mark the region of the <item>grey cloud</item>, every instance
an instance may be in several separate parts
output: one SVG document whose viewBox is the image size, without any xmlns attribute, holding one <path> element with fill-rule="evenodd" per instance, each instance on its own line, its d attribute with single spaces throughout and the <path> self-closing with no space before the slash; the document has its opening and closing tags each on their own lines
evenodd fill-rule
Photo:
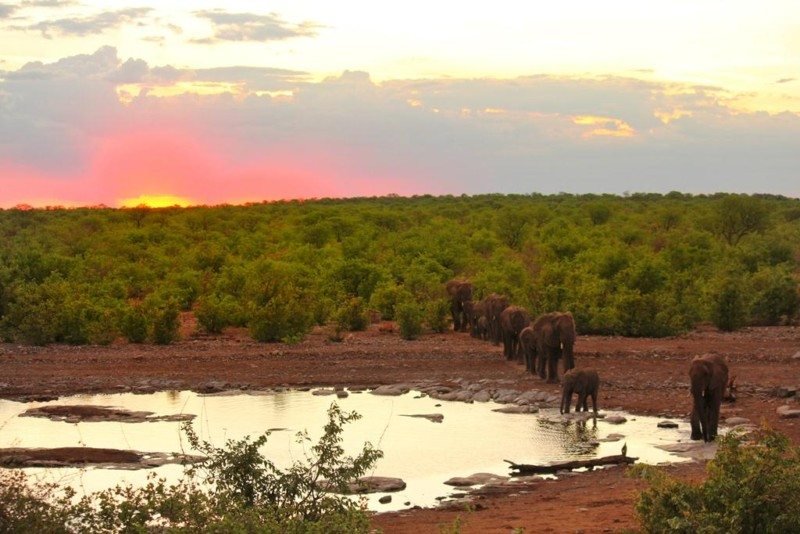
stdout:
<svg viewBox="0 0 800 534">
<path fill-rule="evenodd" d="M 15 5 L 4 4 L 0 4 L 0 19 L 6 18 L 11 16 L 19 7 Z"/>
<path fill-rule="evenodd" d="M 195 39 L 191 41 L 200 44 L 207 44 L 220 41 L 254 41 L 258 42 L 277 41 L 301 37 L 312 37 L 317 35 L 318 25 L 311 22 L 305 22 L 294 24 L 285 21 L 276 14 L 263 15 L 250 13 L 232 13 L 219 10 L 205 10 L 194 12 L 196 16 L 208 20 L 212 26 L 212 35 L 208 37 Z"/>
<path fill-rule="evenodd" d="M 782 78 L 778 80 L 775 82 L 778 84 L 783 84 L 792 82 L 796 80 L 795 78 Z"/>
<path fill-rule="evenodd" d="M 33 7 L 56 8 L 78 5 L 80 3 L 76 0 L 27 0 L 21 3 L 25 7 Z"/>
<path fill-rule="evenodd" d="M 70 17 L 53 20 L 44 20 L 25 26 L 18 26 L 12 29 L 25 30 L 39 30 L 46 38 L 51 38 L 55 35 L 66 36 L 76 36 L 81 37 L 89 35 L 101 34 L 107 30 L 117 28 L 127 24 L 136 23 L 149 14 L 153 10 L 150 8 L 131 8 L 114 11 L 109 11 L 83 17 Z"/>
<path fill-rule="evenodd" d="M 410 80 L 376 84 L 363 72 L 350 72 L 314 84 L 301 72 L 248 67 L 188 70 L 169 66 L 151 67 L 139 59 L 120 61 L 114 49 L 104 48 L 93 54 L 66 58 L 52 64 L 31 64 L 0 81 L 0 92 L 8 96 L 0 102 L 0 158 L 50 169 L 79 169 L 87 158 L 82 151 L 94 138 L 161 124 L 208 139 L 219 140 L 226 158 L 237 163 L 255 161 L 276 147 L 295 147 L 312 160 L 318 150 L 331 149 L 339 174 L 379 181 L 386 176 L 407 176 L 452 193 L 671 191 L 705 192 L 722 191 L 763 192 L 799 196 L 795 169 L 800 168 L 800 116 L 793 114 L 744 113 L 724 107 L 724 91 L 711 87 L 680 86 L 622 78 L 583 79 L 571 77 L 535 76 L 506 80 Z M 294 97 L 286 100 L 251 95 L 236 99 L 229 95 L 154 97 L 144 93 L 124 107 L 118 102 L 111 80 L 138 80 L 146 84 L 180 80 L 243 83 L 248 88 L 292 86 Z M 635 129 L 634 137 L 584 136 L 591 127 L 574 123 L 577 115 L 605 116 L 625 121 Z M 666 123 L 654 118 L 657 111 L 676 107 L 691 113 Z M 69 74 L 76 66 L 91 75 L 82 77 Z"/>
</svg>

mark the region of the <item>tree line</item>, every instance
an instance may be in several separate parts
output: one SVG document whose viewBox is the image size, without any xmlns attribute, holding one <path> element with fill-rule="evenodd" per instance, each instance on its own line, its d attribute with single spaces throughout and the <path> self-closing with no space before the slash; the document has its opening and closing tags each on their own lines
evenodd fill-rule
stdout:
<svg viewBox="0 0 800 534">
<path fill-rule="evenodd" d="M 476 299 L 497 291 L 536 314 L 555 309 L 572 311 L 580 334 L 663 336 L 678 334 L 706 321 L 730 331 L 748 325 L 779 325 L 797 320 L 800 264 L 800 200 L 770 195 L 691 195 L 674 192 L 669 194 L 597 195 L 508 195 L 387 197 L 270 202 L 236 206 L 173 208 L 0 210 L 0 337 L 5 343 L 109 343 L 122 336 L 131 342 L 170 343 L 177 338 L 180 312 L 192 310 L 201 329 L 214 334 L 230 326 L 246 327 L 255 340 L 297 342 L 315 324 L 332 324 L 337 332 L 367 327 L 367 313 L 398 322 L 404 337 L 412 338 L 424 328 L 446 329 L 449 304 L 442 288 L 448 279 L 469 278 L 474 284 Z"/>
</svg>

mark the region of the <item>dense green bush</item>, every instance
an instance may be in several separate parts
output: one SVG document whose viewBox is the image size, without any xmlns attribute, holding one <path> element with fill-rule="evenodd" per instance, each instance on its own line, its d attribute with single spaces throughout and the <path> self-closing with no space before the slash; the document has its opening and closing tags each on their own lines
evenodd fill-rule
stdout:
<svg viewBox="0 0 800 534">
<path fill-rule="evenodd" d="M 255 340 L 263 342 L 274 342 L 278 341 L 293 342 L 298 340 L 310 330 L 313 321 L 313 317 L 304 302 L 287 294 L 286 297 L 276 296 L 264 305 L 251 311 L 248 326 L 251 335 Z"/>
<path fill-rule="evenodd" d="M 155 344 L 166 345 L 178 340 L 179 336 L 180 320 L 180 310 L 178 302 L 172 299 L 164 300 L 155 295 L 153 295 L 144 300 L 144 307 L 146 311 L 146 316 L 149 320 L 148 331 L 149 337 Z"/>
<path fill-rule="evenodd" d="M 240 305 L 234 298 L 229 295 L 224 295 L 212 294 L 199 298 L 194 308 L 194 314 L 197 319 L 198 324 L 203 331 L 214 334 L 221 333 L 225 327 L 243 324 L 241 319 L 243 312 Z"/>
<path fill-rule="evenodd" d="M 335 315 L 336 326 L 341 331 L 362 331 L 367 328 L 369 321 L 366 306 L 363 299 L 359 297 L 353 297 L 344 302 L 337 311 Z"/>
<path fill-rule="evenodd" d="M 797 321 L 800 310 L 797 294 L 800 257 L 800 200 L 764 195 L 674 195 L 509 195 L 392 197 L 267 203 L 239 206 L 151 209 L 0 210 L 0 338 L 23 343 L 104 343 L 119 332 L 132 341 L 142 341 L 141 322 L 148 324 L 150 340 L 155 319 L 145 306 L 143 318 L 129 311 L 131 304 L 150 298 L 175 301 L 180 310 L 194 310 L 202 330 L 216 331 L 228 324 L 247 325 L 258 340 L 297 339 L 307 330 L 307 317 L 322 326 L 335 318 L 339 304 L 357 296 L 387 319 L 395 319 L 398 303 L 411 298 L 429 312 L 443 296 L 443 283 L 458 276 L 474 281 L 476 299 L 496 291 L 535 314 L 559 309 L 574 311 L 579 332 L 633 335 L 670 335 L 690 328 L 699 321 L 711 321 L 726 329 Z M 271 300 L 297 301 L 301 320 L 292 312 L 287 322 L 278 318 L 284 305 Z M 737 273 L 735 287 L 720 282 L 728 273 Z"/>
<path fill-rule="evenodd" d="M 734 275 L 729 275 L 718 279 L 712 290 L 711 301 L 711 318 L 715 326 L 724 331 L 733 331 L 739 329 L 745 324 L 747 307 L 742 278 Z"/>
<path fill-rule="evenodd" d="M 143 307 L 139 304 L 128 305 L 121 318 L 120 330 L 123 336 L 131 343 L 142 343 L 146 341 L 148 336 L 148 317 Z"/>
<path fill-rule="evenodd" d="M 721 534 L 758 533 L 795 533 L 800 522 L 800 448 L 791 445 L 787 437 L 764 428 L 753 442 L 746 441 L 739 435 L 732 433 L 720 439 L 715 459 L 709 462 L 707 479 L 699 484 L 692 484 L 671 478 L 658 467 L 639 465 L 632 469 L 633 475 L 644 478 L 650 486 L 640 494 L 635 508 L 645 533 L 717 533 Z"/>
<path fill-rule="evenodd" d="M 408 340 L 414 340 L 419 336 L 422 331 L 423 312 L 419 305 L 410 301 L 399 303 L 396 310 L 396 316 L 401 338 Z"/>
<path fill-rule="evenodd" d="M 428 302 L 425 308 L 425 314 L 424 321 L 431 330 L 438 333 L 444 332 L 448 326 L 448 319 L 450 315 L 450 302 L 444 299 L 437 299 Z"/>
</svg>

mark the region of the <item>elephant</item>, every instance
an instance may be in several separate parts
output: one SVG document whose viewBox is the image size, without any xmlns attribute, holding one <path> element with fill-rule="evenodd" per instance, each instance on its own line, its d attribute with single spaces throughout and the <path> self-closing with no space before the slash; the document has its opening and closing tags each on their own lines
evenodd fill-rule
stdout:
<svg viewBox="0 0 800 534">
<path fill-rule="evenodd" d="M 512 305 L 504 309 L 500 315 L 500 327 L 506 359 L 509 360 L 513 358 L 519 360 L 523 357 L 520 348 L 520 341 L 519 336 L 521 331 L 530 325 L 530 317 L 527 311 L 521 307 Z"/>
<path fill-rule="evenodd" d="M 520 348 L 526 367 L 526 372 L 535 373 L 536 343 L 536 339 L 535 332 L 532 326 L 527 326 L 520 332 L 519 336 Z"/>
<path fill-rule="evenodd" d="M 468 301 L 464 306 L 466 316 L 469 323 L 471 336 L 482 339 L 485 339 L 481 334 L 478 324 L 479 319 L 484 315 L 485 305 L 485 301 L 480 301 L 476 302 L 472 301 Z"/>
<path fill-rule="evenodd" d="M 702 439 L 706 442 L 713 441 L 717 435 L 720 408 L 725 392 L 726 386 L 730 386 L 728 366 L 722 356 L 715 354 L 707 354 L 693 358 L 689 371 L 693 404 L 691 419 L 691 439 L 696 440 Z"/>
<path fill-rule="evenodd" d="M 575 411 L 580 412 L 582 407 L 584 412 L 588 411 L 587 400 L 591 395 L 594 415 L 595 419 L 597 415 L 597 400 L 599 385 L 599 376 L 596 370 L 590 369 L 571 369 L 565 373 L 562 379 L 562 395 L 560 407 L 560 413 L 569 413 L 571 401 L 573 393 L 577 393 L 578 395 Z"/>
<path fill-rule="evenodd" d="M 464 304 L 472 300 L 473 288 L 472 284 L 466 280 L 453 279 L 446 283 L 446 290 L 450 299 L 451 307 L 451 313 L 453 320 L 453 326 L 455 331 L 465 331 L 467 326 L 467 317 L 464 308 Z"/>
<path fill-rule="evenodd" d="M 485 298 L 485 306 L 484 313 L 487 319 L 488 327 L 488 338 L 496 345 L 500 343 L 502 339 L 500 323 L 500 315 L 504 309 L 509 306 L 509 301 L 507 297 L 493 293 Z"/>
<path fill-rule="evenodd" d="M 576 336 L 575 324 L 572 314 L 568 312 L 551 312 L 539 316 L 533 325 L 535 344 L 535 350 L 537 358 L 536 371 L 541 378 L 546 378 L 548 383 L 554 383 L 558 381 L 558 359 L 563 356 L 563 366 L 565 372 L 575 367 L 573 349 Z"/>
<path fill-rule="evenodd" d="M 486 316 L 481 316 L 477 318 L 475 332 L 477 338 L 485 341 L 488 340 L 488 322 Z"/>
</svg>

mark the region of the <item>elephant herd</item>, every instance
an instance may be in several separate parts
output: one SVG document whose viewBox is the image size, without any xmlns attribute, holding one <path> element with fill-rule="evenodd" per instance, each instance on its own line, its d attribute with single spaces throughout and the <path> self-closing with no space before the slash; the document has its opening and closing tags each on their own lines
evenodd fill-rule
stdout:
<svg viewBox="0 0 800 534">
<path fill-rule="evenodd" d="M 468 329 L 473 337 L 498 344 L 502 341 L 505 358 L 525 363 L 527 372 L 534 373 L 549 383 L 558 382 L 558 359 L 563 360 L 564 375 L 561 380 L 562 389 L 561 412 L 569 412 L 572 395 L 578 394 L 577 410 L 587 410 L 588 399 L 592 398 L 593 410 L 597 415 L 597 394 L 599 387 L 599 376 L 595 370 L 575 370 L 574 347 L 576 336 L 574 320 L 570 312 L 553 312 L 542 314 L 532 321 L 528 312 L 522 307 L 510 304 L 507 297 L 493 293 L 479 301 L 473 301 L 473 286 L 468 280 L 450 280 L 445 286 L 450 299 L 454 330 L 464 332 Z M 689 371 L 693 404 L 691 418 L 691 440 L 713 441 L 717 435 L 720 407 L 722 399 L 735 400 L 734 377 L 730 377 L 726 361 L 720 356 L 712 353 L 694 358 Z"/>
<path fill-rule="evenodd" d="M 525 364 L 526 371 L 536 374 L 551 383 L 558 382 L 558 360 L 562 359 L 565 372 L 575 367 L 573 348 L 576 336 L 574 320 L 570 312 L 553 312 L 542 314 L 532 321 L 530 315 L 525 308 L 511 304 L 507 297 L 493 293 L 479 301 L 473 301 L 473 285 L 467 280 L 450 280 L 445 286 L 450 299 L 454 330 L 464 332 L 468 329 L 473 337 L 490 341 L 496 344 L 503 343 L 504 355 L 509 360 L 514 359 Z"/>
</svg>

